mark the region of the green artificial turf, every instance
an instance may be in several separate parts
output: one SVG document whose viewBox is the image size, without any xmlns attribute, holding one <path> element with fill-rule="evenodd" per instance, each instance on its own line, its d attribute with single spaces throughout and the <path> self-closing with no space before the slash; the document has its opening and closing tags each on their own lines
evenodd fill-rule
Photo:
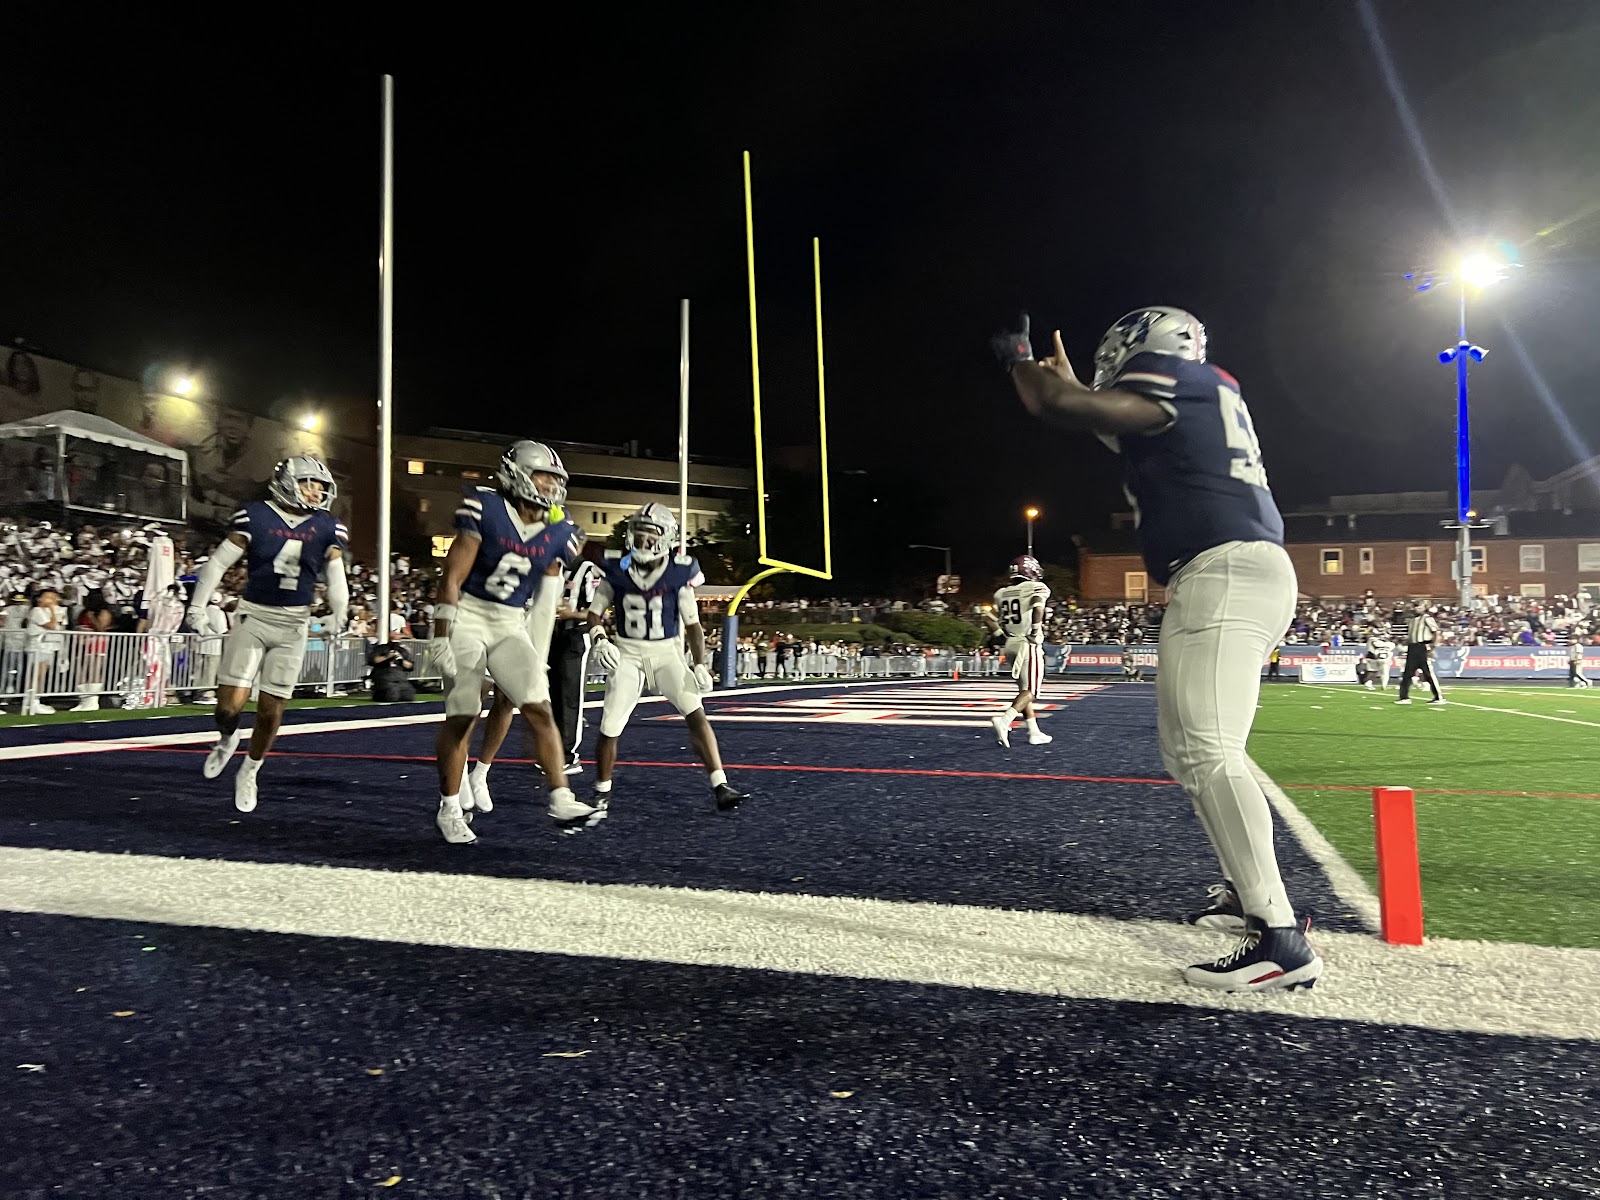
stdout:
<svg viewBox="0 0 1600 1200">
<path fill-rule="evenodd" d="M 1396 706 L 1393 688 L 1386 695 L 1348 686 L 1275 685 L 1264 689 L 1249 752 L 1358 871 L 1376 888 L 1371 790 L 1378 785 L 1408 786 L 1415 790 L 1427 933 L 1436 936 L 1600 948 L 1600 692 L 1450 685 L 1448 706 L 1427 706 L 1425 690 L 1412 706 Z"/>
</svg>

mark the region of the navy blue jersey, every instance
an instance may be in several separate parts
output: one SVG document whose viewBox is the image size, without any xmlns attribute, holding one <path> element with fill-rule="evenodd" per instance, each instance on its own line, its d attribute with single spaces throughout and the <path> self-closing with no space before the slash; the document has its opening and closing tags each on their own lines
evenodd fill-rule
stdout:
<svg viewBox="0 0 1600 1200">
<path fill-rule="evenodd" d="M 682 593 L 703 583 L 704 578 L 697 560 L 688 555 L 674 555 L 663 564 L 657 564 L 649 570 L 623 565 L 627 560 L 607 559 L 603 565 L 604 585 L 597 593 L 596 604 L 614 603 L 616 610 L 616 627 L 621 637 L 634 640 L 663 641 L 679 638 L 684 624 L 698 624 L 698 611 L 689 614 L 680 611 L 680 605 L 689 601 Z"/>
<path fill-rule="evenodd" d="M 1268 486 L 1255 431 L 1238 384 L 1228 373 L 1212 365 L 1148 352 L 1131 356 L 1109 386 L 1138 394 L 1161 404 L 1174 418 L 1164 431 L 1146 435 L 1125 435 L 1111 441 L 1124 457 L 1126 490 L 1135 511 L 1146 566 L 1151 581 L 1163 587 L 1180 567 L 1209 548 L 1233 541 L 1283 542 L 1283 523 Z"/>
<path fill-rule="evenodd" d="M 580 554 L 584 535 L 575 523 L 565 520 L 549 524 L 538 521 L 524 526 L 512 504 L 492 488 L 478 487 L 464 496 L 454 522 L 457 531 L 480 540 L 477 556 L 463 586 L 464 593 L 489 602 L 520 608 L 526 606 L 551 562 L 574 560 Z"/>
<path fill-rule="evenodd" d="M 243 535 L 249 542 L 244 556 L 248 580 L 243 599 L 256 604 L 281 607 L 310 606 L 330 548 L 348 552 L 348 529 L 328 511 L 315 510 L 302 517 L 288 518 L 269 502 L 256 501 L 235 512 L 231 532 Z"/>
</svg>

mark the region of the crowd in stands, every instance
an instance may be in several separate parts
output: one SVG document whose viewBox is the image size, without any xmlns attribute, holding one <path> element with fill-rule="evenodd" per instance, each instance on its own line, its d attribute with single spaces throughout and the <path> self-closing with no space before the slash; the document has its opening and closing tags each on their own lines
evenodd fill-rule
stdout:
<svg viewBox="0 0 1600 1200">
<path fill-rule="evenodd" d="M 41 592 L 54 592 L 66 627 L 130 632 L 138 630 L 148 546 L 160 527 L 83 526 L 74 530 L 44 522 L 0 523 L 0 597 L 7 601 L 5 629 L 19 630 Z M 1428 603 L 1428 610 L 1439 620 L 1443 645 L 1565 645 L 1574 640 L 1600 646 L 1600 607 L 1575 597 L 1488 596 L 1465 611 L 1451 603 Z M 333 632 L 315 621 L 327 613 L 322 603 L 314 611 L 313 635 L 339 633 L 375 641 L 429 636 L 436 564 L 396 555 L 392 562 L 388 639 L 378 616 L 376 569 L 369 564 L 352 563 L 349 569 L 352 600 L 349 628 Z M 1086 605 L 1069 596 L 1056 598 L 1048 609 L 1046 635 L 1051 643 L 1071 645 L 1126 645 L 1157 642 L 1164 606 L 1132 602 Z M 1284 638 L 1289 643 L 1334 646 L 1364 641 L 1375 626 L 1387 631 L 1410 615 L 1414 600 L 1384 601 L 1371 595 L 1337 604 L 1303 599 Z M 778 613 L 797 623 L 873 623 L 897 611 L 949 612 L 944 600 L 909 602 L 880 597 L 857 600 L 832 598 L 747 601 L 740 609 L 747 623 L 769 627 Z M 871 646 L 789 632 L 767 635 L 759 647 L 750 642 L 748 652 L 760 658 L 818 656 L 855 657 L 918 652 L 910 645 Z M 181 531 L 175 542 L 178 576 L 191 576 L 209 546 L 186 545 Z M 220 608 L 225 617 L 232 611 L 245 579 L 237 567 L 221 584 Z M 719 621 L 710 620 L 706 629 L 713 644 L 720 638 Z M 707 617 L 719 615 L 719 604 L 706 605 Z M 978 607 L 964 615 L 977 625 Z"/>
</svg>

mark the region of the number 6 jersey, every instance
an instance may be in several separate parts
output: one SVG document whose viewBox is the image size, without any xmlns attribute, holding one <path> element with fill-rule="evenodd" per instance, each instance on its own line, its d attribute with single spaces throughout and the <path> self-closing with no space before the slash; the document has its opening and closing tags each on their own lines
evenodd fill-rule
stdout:
<svg viewBox="0 0 1600 1200">
<path fill-rule="evenodd" d="M 480 540 L 478 553 L 461 591 L 468 596 L 520 610 L 526 606 L 551 562 L 573 560 L 580 554 L 584 537 L 579 527 L 569 520 L 524 524 L 512 504 L 493 488 L 479 487 L 464 496 L 454 523 L 458 532 Z"/>
<path fill-rule="evenodd" d="M 250 502 L 232 516 L 230 533 L 243 536 L 248 542 L 245 561 L 248 579 L 243 599 L 254 604 L 275 607 L 308 607 L 313 601 L 315 589 L 330 547 L 348 553 L 348 531 L 343 523 L 323 509 L 300 515 L 287 513 L 268 501 Z"/>
<path fill-rule="evenodd" d="M 698 563 L 691 555 L 673 555 L 647 568 L 623 565 L 626 559 L 607 558 L 602 567 L 604 580 L 598 586 L 590 611 L 601 615 L 614 604 L 616 630 L 622 640 L 661 642 L 675 640 L 681 635 L 683 626 L 699 624 L 699 616 L 693 589 L 705 581 Z"/>
</svg>

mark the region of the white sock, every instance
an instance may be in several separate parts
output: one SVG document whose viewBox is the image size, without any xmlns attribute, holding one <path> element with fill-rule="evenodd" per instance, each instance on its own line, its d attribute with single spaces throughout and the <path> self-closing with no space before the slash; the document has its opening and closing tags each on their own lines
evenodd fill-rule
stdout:
<svg viewBox="0 0 1600 1200">
<path fill-rule="evenodd" d="M 609 794 L 612 789 L 612 780 L 604 780 L 602 781 L 597 781 L 595 785 L 595 791 L 601 795 Z"/>
<path fill-rule="evenodd" d="M 459 793 L 446 796 L 441 793 L 440 810 L 441 815 L 462 816 Z"/>
<path fill-rule="evenodd" d="M 997 719 L 1004 719 L 1007 728 L 1015 721 L 1017 714 L 1016 710 L 1008 706 L 997 715 Z"/>
<path fill-rule="evenodd" d="M 552 804 L 564 802 L 575 802 L 575 797 L 572 789 L 565 786 L 549 789 L 549 797 Z"/>
<path fill-rule="evenodd" d="M 477 782 L 481 783 L 485 780 L 493 762 L 487 762 L 479 761 L 471 769 L 473 777 Z"/>
<path fill-rule="evenodd" d="M 251 775 L 253 775 L 259 771 L 262 765 L 264 760 L 255 759 L 247 756 L 243 764 L 241 764 L 241 772 Z"/>
<path fill-rule="evenodd" d="M 1030 717 L 1026 719 L 1026 726 L 1029 732 L 1037 735 L 1040 731 L 1037 723 L 1036 718 Z"/>
<path fill-rule="evenodd" d="M 715 788 L 726 784 L 727 780 L 726 774 L 724 770 L 719 769 L 709 773 L 709 782 L 711 787 Z"/>
</svg>

